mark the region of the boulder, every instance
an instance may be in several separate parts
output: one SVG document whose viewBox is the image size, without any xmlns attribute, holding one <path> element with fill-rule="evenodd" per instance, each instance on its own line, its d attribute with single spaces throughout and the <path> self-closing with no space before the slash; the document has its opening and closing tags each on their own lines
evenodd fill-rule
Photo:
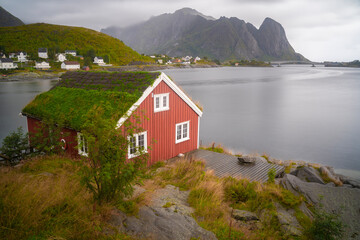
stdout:
<svg viewBox="0 0 360 240">
<path fill-rule="evenodd" d="M 355 179 L 350 177 L 339 174 L 337 175 L 339 178 L 343 183 L 345 186 L 345 184 L 350 185 L 355 188 L 360 188 L 360 180 Z"/>
<path fill-rule="evenodd" d="M 263 157 L 253 156 L 242 156 L 238 157 L 239 164 L 252 164 L 258 162 L 268 162 Z"/>
<path fill-rule="evenodd" d="M 333 182 L 338 185 L 342 185 L 342 183 L 340 179 L 334 172 L 333 168 L 331 167 L 321 166 L 319 169 L 320 173 L 324 175 L 325 176 L 326 176 Z"/>
<path fill-rule="evenodd" d="M 343 187 L 334 187 L 312 182 L 304 182 L 295 176 L 287 173 L 281 180 L 281 185 L 285 188 L 296 194 L 303 194 L 307 201 L 312 204 L 317 208 L 321 208 L 325 211 L 331 213 L 340 213 L 340 220 L 345 224 L 345 233 L 344 239 L 349 239 L 352 235 L 360 233 L 360 226 L 359 222 L 360 216 L 360 189 Z"/>
<path fill-rule="evenodd" d="M 237 220 L 244 221 L 255 221 L 259 220 L 259 219 L 255 213 L 243 210 L 233 209 L 232 213 L 232 217 Z"/>
<path fill-rule="evenodd" d="M 298 222 L 295 216 L 292 215 L 295 213 L 290 213 L 290 211 L 288 211 L 279 204 L 275 202 L 275 206 L 277 211 L 277 215 L 280 225 L 281 225 L 281 229 L 285 235 L 300 236 L 302 235 L 302 232 L 303 230 L 301 226 Z"/>
<path fill-rule="evenodd" d="M 313 182 L 323 184 L 325 184 L 318 171 L 315 169 L 311 167 L 300 167 L 302 168 L 298 168 L 294 171 L 289 174 L 291 174 L 306 182 Z"/>
</svg>

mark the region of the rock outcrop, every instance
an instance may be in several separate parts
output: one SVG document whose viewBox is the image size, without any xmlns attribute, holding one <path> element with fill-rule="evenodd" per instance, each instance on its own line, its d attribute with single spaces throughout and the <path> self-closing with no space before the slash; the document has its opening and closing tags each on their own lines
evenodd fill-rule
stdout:
<svg viewBox="0 0 360 240">
<path fill-rule="evenodd" d="M 127 216 L 118 210 L 113 210 L 111 216 L 109 223 L 120 231 L 139 238 L 162 240 L 172 240 L 177 239 L 181 240 L 196 239 L 204 239 L 208 240 L 216 239 L 216 236 L 211 232 L 200 227 L 192 217 L 193 209 L 187 205 L 187 200 L 189 193 L 188 191 L 179 191 L 179 189 L 171 185 L 167 185 L 164 189 L 157 190 L 153 193 L 153 197 L 149 205 L 141 207 L 137 217 L 133 216 Z"/>
<path fill-rule="evenodd" d="M 290 173 L 295 176 L 296 176 L 303 181 L 308 182 L 314 182 L 322 184 L 325 184 L 324 180 L 322 178 L 317 170 L 311 167 L 308 167 L 304 166 L 306 167 L 301 167 L 296 169 L 296 170 Z"/>
<path fill-rule="evenodd" d="M 280 181 L 283 187 L 291 191 L 295 194 L 303 194 L 309 202 L 313 204 L 317 207 L 322 207 L 326 212 L 333 213 L 339 213 L 341 221 L 343 222 L 346 227 L 345 235 L 345 239 L 360 239 L 360 226 L 359 222 L 360 216 L 360 189 L 344 187 L 335 187 L 312 182 L 306 182 L 291 174 L 286 174 Z M 351 236 L 355 236 L 355 238 L 351 238 Z"/>
<path fill-rule="evenodd" d="M 24 24 L 21 20 L 10 13 L 0 6 L 0 27 L 4 27 L 19 26 L 24 25 Z"/>
</svg>

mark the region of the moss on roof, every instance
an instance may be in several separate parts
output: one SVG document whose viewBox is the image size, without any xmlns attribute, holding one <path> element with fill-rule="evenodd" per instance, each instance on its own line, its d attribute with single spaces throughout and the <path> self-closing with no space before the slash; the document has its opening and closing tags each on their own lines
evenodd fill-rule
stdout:
<svg viewBox="0 0 360 240">
<path fill-rule="evenodd" d="M 112 106 L 105 114 L 106 118 L 114 117 L 119 120 L 127 111 L 142 95 L 146 88 L 152 85 L 160 73 L 138 72 L 107 73 L 105 72 L 68 72 L 62 76 L 62 80 L 50 90 L 39 95 L 24 108 L 22 112 L 26 115 L 29 115 L 41 119 L 53 119 L 51 120 L 63 119 L 66 126 L 77 130 L 81 130 L 82 126 L 86 119 L 86 115 L 91 108 L 96 105 L 100 106 L 105 105 Z"/>
</svg>

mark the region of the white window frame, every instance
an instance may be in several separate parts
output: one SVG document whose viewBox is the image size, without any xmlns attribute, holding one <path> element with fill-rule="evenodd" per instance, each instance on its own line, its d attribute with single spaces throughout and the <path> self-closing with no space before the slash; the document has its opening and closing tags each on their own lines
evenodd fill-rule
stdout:
<svg viewBox="0 0 360 240">
<path fill-rule="evenodd" d="M 158 112 L 165 111 L 169 110 L 169 93 L 165 93 L 163 94 L 154 94 L 154 112 Z M 159 106 L 157 109 L 156 105 L 156 101 L 157 97 L 159 100 Z M 164 108 L 163 99 L 165 96 L 166 98 L 166 105 Z"/>
<path fill-rule="evenodd" d="M 186 141 L 190 139 L 189 135 L 190 133 L 190 121 L 186 121 L 186 122 L 179 123 L 175 125 L 175 143 L 180 143 Z M 181 128 L 181 138 L 179 139 L 177 139 L 177 133 L 178 135 L 177 129 L 178 131 L 178 126 L 182 127 Z M 187 124 L 187 137 L 184 138 L 183 135 L 184 137 L 184 125 Z"/>
<path fill-rule="evenodd" d="M 83 135 L 84 134 L 82 134 L 78 132 L 77 134 L 78 142 L 78 154 L 82 156 L 88 157 L 88 144 L 86 140 Z"/>
<path fill-rule="evenodd" d="M 128 148 L 128 159 L 139 156 L 140 154 L 139 149 L 138 151 L 139 145 L 139 136 L 144 135 L 144 149 L 142 153 L 146 153 L 148 152 L 147 145 L 147 131 L 145 131 L 140 133 L 134 134 L 132 136 L 128 136 L 129 145 Z M 130 144 L 130 140 L 133 136 L 136 139 L 135 142 L 136 152 L 134 153 L 130 153 L 130 148 L 131 148 Z"/>
</svg>

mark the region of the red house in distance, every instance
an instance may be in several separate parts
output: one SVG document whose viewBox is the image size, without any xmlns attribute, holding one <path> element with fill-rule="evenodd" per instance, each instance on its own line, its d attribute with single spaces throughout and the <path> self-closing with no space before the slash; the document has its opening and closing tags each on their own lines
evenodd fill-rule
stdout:
<svg viewBox="0 0 360 240">
<path fill-rule="evenodd" d="M 61 116 L 65 116 L 64 138 L 60 139 L 64 144 L 66 152 L 72 155 L 87 155 L 87 145 L 81 134 L 81 129 L 86 117 L 86 113 L 99 101 L 111 104 L 115 110 L 111 114 L 119 119 L 116 128 L 123 128 L 125 121 L 135 122 L 133 115 L 148 119 L 140 122 L 140 127 L 142 131 L 135 134 L 129 139 L 128 158 L 137 157 L 139 147 L 147 149 L 150 159 L 150 164 L 159 161 L 165 160 L 199 148 L 199 135 L 201 110 L 166 74 L 158 72 L 118 72 L 114 73 L 100 72 L 66 72 L 58 84 L 48 91 L 39 95 L 23 109 L 22 114 L 27 116 L 28 129 L 29 133 L 34 133 L 41 120 L 49 116 L 56 120 Z"/>
</svg>

